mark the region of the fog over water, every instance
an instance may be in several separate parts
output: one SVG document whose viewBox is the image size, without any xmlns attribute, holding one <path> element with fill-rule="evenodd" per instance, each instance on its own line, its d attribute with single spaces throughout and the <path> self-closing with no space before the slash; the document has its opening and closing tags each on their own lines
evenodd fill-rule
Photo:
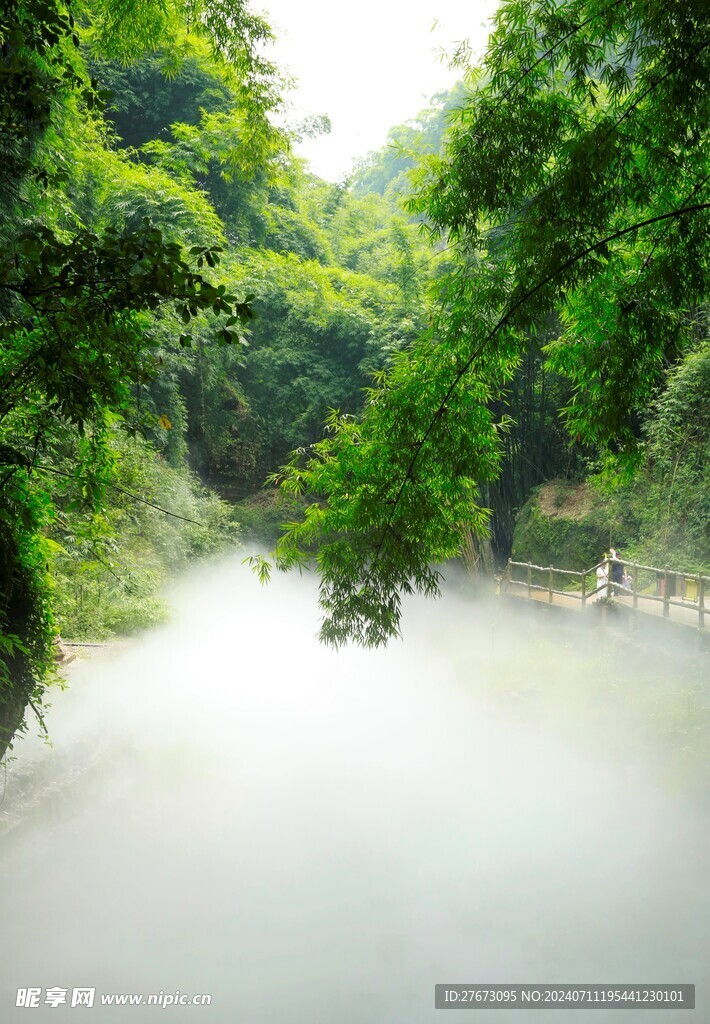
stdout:
<svg viewBox="0 0 710 1024">
<path fill-rule="evenodd" d="M 323 649 L 314 638 L 318 624 L 314 581 L 294 575 L 262 589 L 237 557 L 193 573 L 176 588 L 172 623 L 74 667 L 67 691 L 55 693 L 48 720 L 53 750 L 31 735 L 17 743 L 1 811 L 2 946 L 0 1020 L 165 1020 L 249 1024 L 414 1024 L 442 1019 L 433 1007 L 435 982 L 695 983 L 702 1011 L 600 1011 L 592 1021 L 707 1020 L 709 938 L 707 756 L 694 730 L 697 696 L 671 657 L 668 671 L 619 639 L 516 615 L 494 597 L 473 599 L 455 587 L 438 602 L 412 601 L 406 608 L 403 641 L 379 651 Z M 14 1008 L 17 987 L 96 987 L 95 1007 Z M 99 994 L 174 992 L 212 995 L 210 1007 L 98 1006 Z M 584 1012 L 469 1011 L 475 1022 L 586 1021 Z M 609 660 L 626 666 L 624 684 L 614 679 Z"/>
</svg>

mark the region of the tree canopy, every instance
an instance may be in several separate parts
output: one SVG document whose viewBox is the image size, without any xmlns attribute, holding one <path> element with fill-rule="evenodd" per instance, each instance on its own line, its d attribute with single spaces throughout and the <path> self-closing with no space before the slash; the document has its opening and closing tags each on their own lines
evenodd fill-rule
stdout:
<svg viewBox="0 0 710 1024">
<path fill-rule="evenodd" d="M 186 4 L 89 1 L 77 9 L 57 0 L 12 1 L 0 11 L 0 151 L 5 175 L 0 204 L 0 755 L 21 722 L 28 702 L 40 714 L 57 628 L 73 639 L 92 639 L 116 628 L 150 624 L 159 614 L 156 586 L 188 558 L 234 541 L 239 531 L 231 501 L 255 493 L 292 448 L 317 442 L 330 407 L 357 415 L 369 373 L 415 336 L 424 323 L 424 284 L 410 270 L 429 257 L 414 225 L 381 196 L 360 197 L 310 175 L 290 151 L 296 133 L 328 130 L 327 117 L 312 118 L 298 128 L 276 127 L 271 116 L 280 104 L 281 77 L 261 53 L 270 29 L 242 3 L 199 0 Z"/>
<path fill-rule="evenodd" d="M 605 452 L 618 463 L 632 466 L 640 438 L 639 416 L 663 382 L 664 373 L 699 341 L 699 306 L 707 300 L 710 193 L 708 159 L 710 12 L 702 0 L 678 4 L 657 0 L 509 0 L 500 6 L 484 62 L 470 72 L 471 100 L 454 112 L 445 154 L 423 162 L 410 206 L 451 248 L 455 266 L 442 282 L 438 309 L 429 328 L 377 378 L 361 418 L 332 416 L 329 434 L 306 459 L 297 453 L 282 473 L 285 490 L 316 495 L 302 522 L 290 526 L 276 547 L 275 562 L 282 568 L 305 563 L 315 550 L 321 577 L 322 637 L 330 642 L 380 643 L 398 631 L 402 592 L 438 592 L 436 563 L 457 553 L 463 530 L 485 531 L 489 514 L 485 504 L 486 486 L 497 478 L 509 422 L 499 404 L 526 352 L 542 346 L 547 364 L 569 379 L 572 391 L 563 412 L 570 436 Z"/>
<path fill-rule="evenodd" d="M 214 277 L 223 239 L 221 224 L 198 188 L 157 171 L 152 177 L 111 150 L 100 107 L 105 98 L 89 71 L 90 57 L 130 61 L 161 48 L 165 63 L 175 69 L 193 44 L 208 48 L 239 109 L 243 135 L 252 142 L 241 155 L 243 170 L 260 141 L 274 134 L 266 115 L 277 99 L 275 70 L 259 56 L 259 45 L 269 34 L 268 26 L 240 3 L 225 5 L 216 0 L 196 0 L 188 5 L 157 2 L 86 3 L 73 13 L 62 0 L 9 0 L 0 10 L 0 159 L 4 168 L 0 202 L 0 467 L 0 753 L 21 722 L 28 702 L 38 709 L 50 660 L 53 626 L 46 529 L 58 512 L 48 489 L 38 481 L 47 466 L 74 479 L 80 498 L 99 503 L 110 467 L 105 440 L 111 417 L 124 416 L 142 430 L 141 391 L 155 375 L 161 362 L 151 325 L 162 308 L 170 309 L 182 327 L 184 345 L 190 343 L 189 324 L 203 314 L 212 317 L 215 340 L 226 345 L 240 335 L 252 312 L 248 302 Z M 58 466 L 68 426 L 88 441 L 74 449 L 75 463 L 67 470 Z M 203 222 L 191 239 L 184 225 Z M 161 187 L 163 205 L 155 203 Z"/>
</svg>

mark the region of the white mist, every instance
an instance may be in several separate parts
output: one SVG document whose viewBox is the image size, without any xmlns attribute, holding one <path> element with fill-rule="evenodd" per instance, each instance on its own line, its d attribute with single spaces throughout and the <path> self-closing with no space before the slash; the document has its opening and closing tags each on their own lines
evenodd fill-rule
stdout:
<svg viewBox="0 0 710 1024">
<path fill-rule="evenodd" d="M 410 602 L 404 622 L 405 640 L 382 651 L 327 651 L 316 642 L 317 614 L 313 581 L 293 576 L 261 588 L 237 558 L 192 574 L 179 586 L 173 623 L 78 666 L 48 715 L 53 750 L 30 737 L 17 744 L 3 807 L 1 1021 L 76 1019 L 145 1022 L 161 1018 L 161 1008 L 97 1006 L 105 993 L 210 993 L 211 1006 L 168 1007 L 165 1020 L 233 1024 L 417 1024 L 442 1018 L 433 1008 L 435 982 L 696 982 L 700 1004 L 708 982 L 707 812 L 691 782 L 663 780 L 656 734 L 631 712 L 609 703 L 602 678 L 595 704 L 598 634 L 570 640 L 508 615 L 500 604 L 447 595 L 439 603 Z M 27 986 L 96 987 L 95 1007 L 15 1008 L 16 990 Z M 577 1021 L 576 1012 L 475 1011 L 474 1021 Z M 647 1021 L 645 1011 L 602 1012 L 593 1020 Z M 594 697 L 575 707 L 574 687 Z M 671 1009 L 652 1019 L 685 1020 Z M 628 685 L 644 686 L 638 671 Z"/>
</svg>

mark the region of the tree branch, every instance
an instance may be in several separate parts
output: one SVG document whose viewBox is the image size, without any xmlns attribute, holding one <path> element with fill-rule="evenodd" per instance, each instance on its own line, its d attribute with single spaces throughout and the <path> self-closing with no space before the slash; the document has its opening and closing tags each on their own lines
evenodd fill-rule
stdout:
<svg viewBox="0 0 710 1024">
<path fill-rule="evenodd" d="M 615 7 L 627 2 L 627 0 L 614 0 L 609 5 L 584 21 L 576 25 L 547 50 L 517 79 L 511 85 L 498 99 L 495 105 L 473 130 L 474 134 L 482 130 L 488 121 L 516 90 L 521 83 L 542 63 L 550 57 L 555 51 L 560 46 L 583 28 Z"/>
<path fill-rule="evenodd" d="M 117 484 L 104 480 L 98 480 L 102 485 L 113 489 L 137 502 L 144 504 L 166 515 L 184 522 L 203 527 L 207 525 L 170 511 L 155 503 L 131 492 Z M 72 473 L 42 464 L 37 464 L 35 469 L 51 473 L 72 479 L 76 479 Z"/>
<path fill-rule="evenodd" d="M 368 574 L 370 579 L 381 554 L 386 536 L 392 524 L 407 483 L 411 480 L 414 469 L 423 448 L 443 413 L 449 400 L 462 380 L 467 374 L 485 347 L 502 329 L 519 309 L 537 293 L 586 256 L 605 245 L 653 224 L 684 216 L 710 208 L 710 201 L 679 208 L 668 213 L 658 215 L 612 233 L 588 246 L 567 260 L 553 272 L 548 274 L 519 298 L 496 323 L 455 376 L 443 399 L 434 413 L 428 427 L 416 447 L 393 503 L 391 511 L 386 522 Z"/>
</svg>

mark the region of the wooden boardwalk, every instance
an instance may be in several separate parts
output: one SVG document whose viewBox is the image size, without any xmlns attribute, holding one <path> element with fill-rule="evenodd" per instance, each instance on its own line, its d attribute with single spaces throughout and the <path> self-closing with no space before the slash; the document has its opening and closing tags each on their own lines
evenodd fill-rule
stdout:
<svg viewBox="0 0 710 1024">
<path fill-rule="evenodd" d="M 662 569 L 618 559 L 607 559 L 582 572 L 510 560 L 500 581 L 500 592 L 515 597 L 582 612 L 591 606 L 609 602 L 642 615 L 660 618 L 703 630 L 706 625 L 706 616 L 710 611 L 705 602 L 706 595 L 710 590 L 710 577 L 680 572 L 666 567 Z M 625 586 L 608 578 L 623 575 L 626 581 Z"/>
</svg>

